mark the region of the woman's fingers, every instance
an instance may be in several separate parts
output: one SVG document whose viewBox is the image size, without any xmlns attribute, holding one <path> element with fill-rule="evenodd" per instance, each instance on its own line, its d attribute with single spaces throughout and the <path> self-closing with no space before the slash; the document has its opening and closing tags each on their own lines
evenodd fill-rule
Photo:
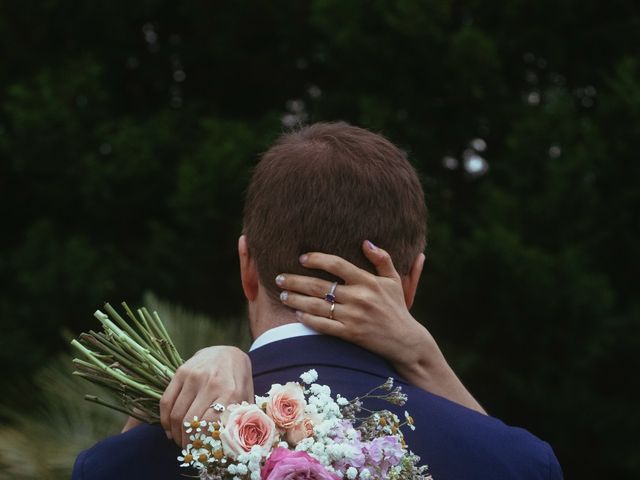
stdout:
<svg viewBox="0 0 640 480">
<path fill-rule="evenodd" d="M 370 240 L 365 240 L 363 243 L 363 251 L 368 260 L 375 266 L 379 276 L 396 279 L 401 279 L 393 264 L 393 262 L 388 252 L 376 246 Z"/>
<path fill-rule="evenodd" d="M 331 282 L 324 280 L 311 277 L 292 274 L 279 274 L 275 280 L 276 284 L 280 287 L 287 290 L 291 290 L 311 296 L 315 297 L 324 298 L 324 296 L 329 290 L 331 286 Z"/>
<path fill-rule="evenodd" d="M 343 338 L 345 327 L 341 322 L 335 320 L 331 320 L 325 317 L 314 315 L 297 310 L 296 315 L 297 319 L 303 324 L 316 331 L 319 333 Z"/>
<path fill-rule="evenodd" d="M 186 419 L 187 421 L 187 413 L 195 398 L 196 398 L 196 394 L 195 390 L 186 385 L 182 389 L 172 408 L 170 416 L 171 426 L 171 434 L 174 441 L 179 442 L 183 439 L 184 426 L 183 424 Z M 192 420 L 191 416 L 188 420 Z"/>
<path fill-rule="evenodd" d="M 195 399 L 189 408 L 186 414 L 183 418 L 183 421 L 191 421 L 194 417 L 198 417 L 199 420 L 203 420 L 208 410 L 213 411 L 210 407 L 212 403 L 212 393 L 208 388 L 203 390 L 199 391 Z M 182 446 L 184 447 L 189 441 L 189 435 L 193 434 L 194 432 L 187 434 L 183 425 L 181 422 L 182 430 Z"/>
<path fill-rule="evenodd" d="M 335 319 L 348 317 L 348 306 L 338 303 L 334 303 L 333 312 L 331 303 L 323 299 L 299 294 L 287 291 L 283 291 L 280 295 L 281 302 L 295 310 L 298 310 L 318 316 L 328 318 L 330 317 Z"/>
<path fill-rule="evenodd" d="M 363 284 L 372 278 L 370 273 L 357 267 L 346 260 L 340 257 L 334 255 L 326 254 L 319 252 L 311 252 L 300 256 L 299 260 L 302 266 L 306 268 L 322 270 L 332 274 L 337 277 L 341 278 L 348 284 Z"/>
<path fill-rule="evenodd" d="M 161 424 L 169 440 L 173 439 L 172 433 L 171 414 L 173 407 L 178 396 L 179 395 L 183 385 L 182 381 L 176 375 L 171 381 L 163 394 L 159 403 L 160 405 L 160 418 Z"/>
<path fill-rule="evenodd" d="M 295 292 L 319 299 L 324 299 L 326 294 L 331 290 L 332 283 L 328 281 L 312 277 L 292 274 L 279 274 L 275 280 L 277 285 L 284 290 Z M 341 302 L 350 301 L 352 293 L 349 285 L 337 285 L 334 294 L 336 301 Z"/>
</svg>

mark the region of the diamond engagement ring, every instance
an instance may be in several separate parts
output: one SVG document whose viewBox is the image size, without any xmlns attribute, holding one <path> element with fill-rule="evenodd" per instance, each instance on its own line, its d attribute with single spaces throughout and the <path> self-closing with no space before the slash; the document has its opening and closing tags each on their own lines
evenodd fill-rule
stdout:
<svg viewBox="0 0 640 480">
<path fill-rule="evenodd" d="M 336 300 L 335 292 L 338 284 L 338 282 L 333 282 L 330 288 L 330 289 L 326 294 L 324 298 L 327 301 L 333 304 Z"/>
<path fill-rule="evenodd" d="M 223 404 L 219 403 L 212 403 L 210 406 L 215 412 L 220 413 L 224 412 L 225 408 L 225 407 Z"/>
</svg>

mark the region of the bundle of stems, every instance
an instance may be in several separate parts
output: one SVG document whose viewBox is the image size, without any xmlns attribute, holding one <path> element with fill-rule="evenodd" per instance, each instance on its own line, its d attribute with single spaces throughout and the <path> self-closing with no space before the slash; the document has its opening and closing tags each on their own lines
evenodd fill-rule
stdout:
<svg viewBox="0 0 640 480">
<path fill-rule="evenodd" d="M 106 388 L 120 400 L 119 406 L 96 396 L 86 395 L 84 399 L 124 413 L 146 423 L 159 423 L 159 400 L 178 367 L 184 363 L 157 313 L 152 314 L 145 308 L 137 309 L 137 317 L 123 301 L 123 306 L 129 321 L 127 322 L 109 303 L 105 303 L 104 308 L 107 313 L 97 310 L 94 315 L 102 323 L 103 331 L 84 333 L 70 343 L 83 355 L 84 359 L 74 358 L 75 370 L 73 374 Z"/>
</svg>

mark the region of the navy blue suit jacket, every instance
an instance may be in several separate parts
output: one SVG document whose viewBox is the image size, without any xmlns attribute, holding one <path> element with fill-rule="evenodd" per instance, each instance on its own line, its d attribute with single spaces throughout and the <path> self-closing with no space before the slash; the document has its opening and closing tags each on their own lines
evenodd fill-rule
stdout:
<svg viewBox="0 0 640 480">
<path fill-rule="evenodd" d="M 562 472 L 551 447 L 523 429 L 508 426 L 499 420 L 481 414 L 397 380 L 410 399 L 404 407 L 396 407 L 386 404 L 368 404 L 375 409 L 387 408 L 396 411 L 402 419 L 405 408 L 414 418 L 417 430 L 405 432 L 409 447 L 429 466 L 435 480 L 507 479 L 520 480 L 562 480 Z M 361 395 L 382 384 L 389 376 L 399 378 L 391 367 L 382 359 L 365 350 L 332 337 L 322 336 L 307 336 L 283 340 L 266 345 L 250 353 L 253 367 L 255 394 L 265 394 L 272 384 L 297 380 L 300 374 L 314 367 L 319 372 L 319 383 L 329 385 L 333 392 L 351 398 Z M 159 426 L 144 425 L 104 440 L 79 455 L 74 468 L 73 480 L 139 479 L 174 480 L 189 472 L 178 467 L 176 457 L 179 452 L 175 444 L 167 440 L 163 431 Z"/>
</svg>

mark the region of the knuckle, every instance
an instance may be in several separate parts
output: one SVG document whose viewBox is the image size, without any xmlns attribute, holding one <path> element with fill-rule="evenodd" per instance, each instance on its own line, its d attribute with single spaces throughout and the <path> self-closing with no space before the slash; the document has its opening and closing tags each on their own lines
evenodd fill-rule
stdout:
<svg viewBox="0 0 640 480">
<path fill-rule="evenodd" d="M 324 284 L 321 282 L 317 282 L 316 280 L 312 286 L 312 295 L 316 296 L 317 297 L 324 297 L 329 288 L 325 288 Z"/>
<path fill-rule="evenodd" d="M 376 295 L 370 290 L 366 290 L 360 297 L 360 305 L 363 306 L 367 307 L 371 305 L 375 300 L 376 299 Z"/>
<path fill-rule="evenodd" d="M 336 257 L 332 257 L 330 261 L 328 263 L 332 270 L 333 269 L 337 269 L 340 265 L 340 259 Z"/>
</svg>

